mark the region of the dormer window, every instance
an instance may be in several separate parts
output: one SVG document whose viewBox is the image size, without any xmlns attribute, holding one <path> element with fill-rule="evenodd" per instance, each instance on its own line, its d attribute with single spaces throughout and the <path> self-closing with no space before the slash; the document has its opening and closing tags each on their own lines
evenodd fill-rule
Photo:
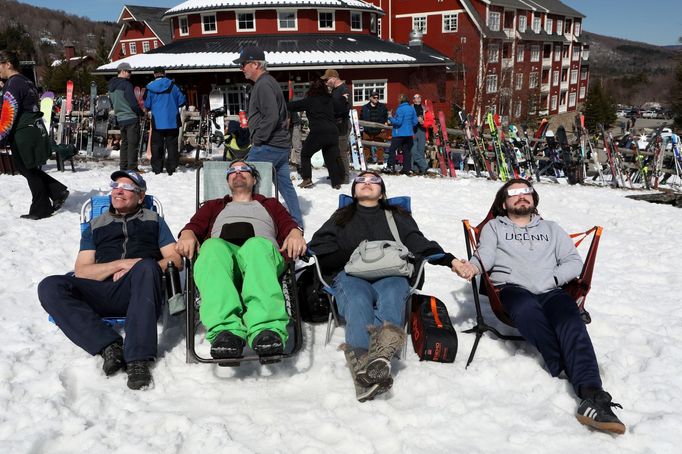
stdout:
<svg viewBox="0 0 682 454">
<path fill-rule="evenodd" d="M 255 12 L 251 11 L 236 12 L 237 26 L 237 31 L 256 31 L 255 18 Z"/>
<path fill-rule="evenodd" d="M 491 12 L 489 13 L 488 22 L 488 27 L 493 31 L 498 31 L 500 30 L 500 26 L 501 14 L 498 12 Z"/>
<path fill-rule="evenodd" d="M 370 32 L 373 33 L 377 33 L 377 17 L 375 14 L 371 14 L 370 17 Z"/>
<path fill-rule="evenodd" d="M 297 18 L 296 11 L 278 11 L 278 30 L 297 30 Z"/>
<path fill-rule="evenodd" d="M 217 34 L 217 28 L 216 13 L 210 13 L 201 15 L 202 23 L 202 34 Z"/>
<path fill-rule="evenodd" d="M 189 35 L 189 29 L 188 20 L 187 16 L 182 16 L 178 18 L 179 28 L 179 32 L 180 36 L 185 36 Z"/>
<path fill-rule="evenodd" d="M 355 12 L 351 11 L 350 15 L 351 19 L 351 30 L 356 31 L 361 31 L 363 27 L 362 26 L 362 13 L 360 12 Z"/>
<path fill-rule="evenodd" d="M 318 11 L 318 30 L 335 30 L 335 15 L 334 11 Z"/>
</svg>

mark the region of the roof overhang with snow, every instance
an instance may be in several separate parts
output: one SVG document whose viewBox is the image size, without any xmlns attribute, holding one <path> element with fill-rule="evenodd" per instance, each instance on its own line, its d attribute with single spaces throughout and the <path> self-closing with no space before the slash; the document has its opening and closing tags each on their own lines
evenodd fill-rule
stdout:
<svg viewBox="0 0 682 454">
<path fill-rule="evenodd" d="M 243 9 L 253 10 L 282 8 L 295 9 L 302 9 L 325 8 L 340 10 L 356 10 L 373 12 L 379 15 L 385 15 L 384 11 L 380 8 L 368 2 L 360 0 L 254 0 L 247 1 L 242 0 L 188 0 L 166 11 L 164 15 L 164 19 L 188 13 L 194 13 L 198 12 Z"/>
</svg>

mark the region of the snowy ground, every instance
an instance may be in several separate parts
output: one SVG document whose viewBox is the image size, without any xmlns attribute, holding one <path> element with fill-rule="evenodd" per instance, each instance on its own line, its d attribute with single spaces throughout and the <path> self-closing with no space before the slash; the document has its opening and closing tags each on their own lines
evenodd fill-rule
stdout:
<svg viewBox="0 0 682 454">
<path fill-rule="evenodd" d="M 682 417 L 682 282 L 678 252 L 682 209 L 626 199 L 627 191 L 590 187 L 543 184 L 538 187 L 541 213 L 573 232 L 599 223 L 605 228 L 588 306 L 594 321 L 589 327 L 601 368 L 605 387 L 625 409 L 617 411 L 629 431 L 620 437 L 590 431 L 575 421 L 576 400 L 567 381 L 553 378 L 541 366 L 541 358 L 524 343 L 501 342 L 484 336 L 473 364 L 466 371 L 464 365 L 474 337 L 460 332 L 473 325 L 474 311 L 470 286 L 442 267 L 429 267 L 424 290 L 444 300 L 459 335 L 459 354 L 454 364 L 420 363 L 410 348 L 407 359 L 398 365 L 394 389 L 386 396 L 364 404 L 357 403 L 348 370 L 336 346 L 343 341 L 343 329 L 337 329 L 330 345 L 324 348 L 324 326 L 305 326 L 305 347 L 298 357 L 273 366 L 248 365 L 235 369 L 185 363 L 182 324 L 176 323 L 160 336 L 159 359 L 154 370 L 155 388 L 141 393 L 127 390 L 124 373 L 108 379 L 101 373 L 101 359 L 91 357 L 70 343 L 47 319 L 36 296 L 36 286 L 46 275 L 63 273 L 72 268 L 78 247 L 78 211 L 88 196 L 107 189 L 113 166 L 80 162 L 76 173 L 49 171 L 70 187 L 71 195 L 63 209 L 52 218 L 37 222 L 18 219 L 29 210 L 29 191 L 23 177 L 0 175 L 0 238 L 3 279 L 0 289 L 0 452 L 5 453 L 158 453 L 228 452 L 233 453 L 400 453 L 504 452 L 521 453 L 572 452 L 667 453 L 680 452 Z M 461 218 L 479 219 L 485 214 L 500 183 L 473 179 L 440 179 L 386 177 L 389 195 L 411 194 L 415 218 L 427 237 L 435 239 L 457 256 L 465 255 Z M 194 212 L 194 170 L 186 169 L 172 176 L 146 174 L 150 192 L 161 197 L 171 229 L 176 233 Z M 316 170 L 318 184 L 313 189 L 299 190 L 308 239 L 336 207 L 337 194 Z"/>
</svg>

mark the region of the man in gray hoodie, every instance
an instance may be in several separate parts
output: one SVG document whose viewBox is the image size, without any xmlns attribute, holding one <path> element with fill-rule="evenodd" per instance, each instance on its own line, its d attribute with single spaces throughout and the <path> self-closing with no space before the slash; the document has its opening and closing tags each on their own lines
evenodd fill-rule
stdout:
<svg viewBox="0 0 682 454">
<path fill-rule="evenodd" d="M 134 89 L 130 79 L 132 72 L 132 68 L 130 64 L 126 62 L 121 62 L 117 68 L 118 73 L 117 77 L 110 79 L 108 86 L 109 96 L 113 104 L 115 116 L 119 126 L 121 139 L 120 148 L 120 170 L 133 170 L 139 172 L 138 165 L 138 149 L 140 138 L 140 117 L 144 114 L 135 96 Z"/>
<path fill-rule="evenodd" d="M 478 248 L 470 262 L 464 261 L 455 265 L 456 274 L 468 280 L 484 271 L 488 272 L 495 287 L 499 289 L 500 301 L 522 336 L 539 350 L 551 374 L 556 377 L 564 370 L 581 402 L 575 414 L 579 422 L 600 430 L 621 434 L 625 432 L 625 426 L 610 409 L 621 406 L 612 402 L 610 394 L 603 390 L 597 361 L 590 338 L 575 301 L 561 287 L 581 274 L 582 260 L 568 234 L 556 223 L 542 219 L 537 212 L 539 197 L 531 182 L 524 179 L 513 179 L 504 184 L 497 194 L 492 209 L 494 217 L 482 229 Z"/>
</svg>

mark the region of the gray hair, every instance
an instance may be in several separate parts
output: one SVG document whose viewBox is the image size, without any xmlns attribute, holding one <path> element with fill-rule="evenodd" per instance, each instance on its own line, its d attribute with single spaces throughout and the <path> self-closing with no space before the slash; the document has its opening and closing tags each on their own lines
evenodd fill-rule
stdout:
<svg viewBox="0 0 682 454">
<path fill-rule="evenodd" d="M 262 70 L 267 70 L 267 61 L 263 60 L 264 61 L 255 61 L 255 62 L 259 68 L 264 69 Z"/>
</svg>

